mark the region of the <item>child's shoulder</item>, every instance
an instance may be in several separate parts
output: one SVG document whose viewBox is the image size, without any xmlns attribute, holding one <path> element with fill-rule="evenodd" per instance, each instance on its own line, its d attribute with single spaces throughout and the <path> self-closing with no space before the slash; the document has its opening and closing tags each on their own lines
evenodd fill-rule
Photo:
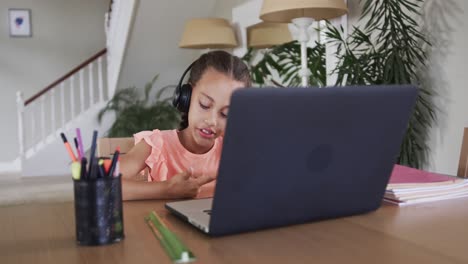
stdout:
<svg viewBox="0 0 468 264">
<path fill-rule="evenodd" d="M 153 147 L 160 147 L 165 143 L 163 142 L 172 141 L 175 135 L 177 137 L 176 130 L 162 130 L 154 129 L 156 130 L 148 131 L 142 131 L 135 134 L 134 133 L 135 144 L 136 144 L 142 140 L 143 140 L 148 144 Z"/>
</svg>

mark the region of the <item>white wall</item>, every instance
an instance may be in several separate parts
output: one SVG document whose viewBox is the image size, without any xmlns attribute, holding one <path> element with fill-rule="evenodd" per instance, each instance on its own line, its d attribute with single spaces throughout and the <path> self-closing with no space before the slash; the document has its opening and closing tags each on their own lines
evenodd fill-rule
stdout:
<svg viewBox="0 0 468 264">
<path fill-rule="evenodd" d="M 218 0 L 216 3 L 214 11 L 216 16 L 230 20 L 232 20 L 232 8 L 236 7 L 242 4 L 253 0 Z"/>
<path fill-rule="evenodd" d="M 468 127 L 468 77 L 466 65 L 468 61 L 468 40 L 466 14 L 468 10 L 468 1 L 462 0 L 439 1 L 435 0 L 426 0 L 425 14 L 426 22 L 432 35 L 433 48 L 430 54 L 431 61 L 428 79 L 439 96 L 435 99 L 440 111 L 438 123 L 431 132 L 430 146 L 431 150 L 431 161 L 428 168 L 443 173 L 456 174 L 457 170 L 464 127 Z"/>
<path fill-rule="evenodd" d="M 468 126 L 468 77 L 463 66 L 468 60 L 468 53 L 465 49 L 468 45 L 468 36 L 466 32 L 467 23 L 463 17 L 468 10 L 468 1 L 460 0 L 439 1 L 435 0 L 424 0 L 422 23 L 426 27 L 423 31 L 432 43 L 432 47 L 427 53 L 429 60 L 427 72 L 422 75 L 427 75 L 423 81 L 425 86 L 435 91 L 434 102 L 437 109 L 438 120 L 429 132 L 430 136 L 428 141 L 429 157 L 424 169 L 441 173 L 456 175 L 457 171 L 463 132 L 463 128 Z M 361 10 L 358 0 L 347 0 L 350 11 L 348 29 L 351 30 L 351 26 L 357 24 Z"/>
<path fill-rule="evenodd" d="M 427 82 L 438 94 L 435 98 L 435 103 L 440 110 L 438 123 L 430 131 L 431 136 L 428 142 L 430 149 L 429 161 L 425 169 L 448 174 L 456 174 L 462 138 L 463 128 L 468 126 L 468 75 L 464 66 L 468 59 L 468 35 L 466 31 L 468 24 L 463 16 L 468 10 L 468 1 L 458 0 L 441 1 L 437 0 L 425 0 L 424 10 L 425 14 L 424 19 L 429 31 L 431 32 L 433 48 L 428 54 L 430 59 Z M 232 17 L 230 10 L 235 7 L 252 0 L 228 0 L 216 2 L 215 15 L 231 19 Z M 358 22 L 361 12 L 359 0 L 348 0 L 349 11 L 348 16 L 348 31 Z"/>
<path fill-rule="evenodd" d="M 0 145 L 3 149 L 0 153 L 0 163 L 9 162 L 18 157 L 16 102 L 16 91 L 23 91 L 25 98 L 29 97 L 51 83 L 95 53 L 105 48 L 104 21 L 104 16 L 110 2 L 106 0 L 70 0 L 66 1 L 60 0 L 1 0 L 0 5 L 0 105 L 0 118 L 2 125 L 0 133 Z M 8 24 L 8 8 L 31 8 L 32 32 L 33 36 L 29 38 L 10 38 Z"/>
<path fill-rule="evenodd" d="M 186 20 L 192 18 L 213 16 L 214 10 L 215 0 L 199 0 L 195 1 L 177 0 L 161 0 L 157 1 L 149 0 L 140 0 L 137 7 L 133 29 L 132 29 L 125 56 L 117 89 L 126 88 L 132 86 L 139 88 L 143 88 L 146 82 L 150 81 L 158 73 L 160 77 L 154 87 L 159 88 L 168 85 L 177 84 L 183 72 L 194 59 L 199 56 L 200 51 L 196 50 L 184 49 L 179 48 L 178 45 Z"/>
</svg>

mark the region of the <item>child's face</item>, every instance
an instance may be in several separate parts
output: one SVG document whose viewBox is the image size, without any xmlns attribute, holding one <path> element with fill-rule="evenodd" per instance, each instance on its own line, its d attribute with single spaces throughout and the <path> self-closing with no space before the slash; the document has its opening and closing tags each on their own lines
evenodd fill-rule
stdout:
<svg viewBox="0 0 468 264">
<path fill-rule="evenodd" d="M 244 87 L 244 83 L 233 79 L 226 75 L 211 68 L 208 68 L 193 88 L 188 118 L 189 123 L 188 130 L 193 139 L 193 143 L 200 148 L 211 148 L 216 138 L 224 135 L 229 108 L 230 98 L 233 92 L 237 89 Z"/>
</svg>

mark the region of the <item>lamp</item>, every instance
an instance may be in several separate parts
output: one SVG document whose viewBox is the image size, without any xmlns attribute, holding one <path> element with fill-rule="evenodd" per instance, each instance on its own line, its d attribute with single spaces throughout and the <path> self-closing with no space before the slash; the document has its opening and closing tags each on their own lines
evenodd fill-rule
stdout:
<svg viewBox="0 0 468 264">
<path fill-rule="evenodd" d="M 267 48 L 289 42 L 293 40 L 287 24 L 285 23 L 273 23 L 263 22 L 247 28 L 247 46 L 249 47 L 262 49 Z"/>
<path fill-rule="evenodd" d="M 298 74 L 302 77 L 302 86 L 307 87 L 308 85 L 308 78 L 311 74 L 310 70 L 307 67 L 307 44 L 310 38 L 307 29 L 311 26 L 314 21 L 333 18 L 341 16 L 347 13 L 347 7 L 343 0 L 269 0 L 264 0 L 260 14 L 260 19 L 267 22 L 291 22 L 299 29 L 299 35 L 298 39 L 301 44 L 301 69 Z"/>
<path fill-rule="evenodd" d="M 197 19 L 192 19 L 186 22 L 182 37 L 179 44 L 179 48 L 202 49 L 217 49 L 232 48 L 238 45 L 236 39 L 233 29 L 227 20 L 220 18 L 195 18 Z"/>
</svg>

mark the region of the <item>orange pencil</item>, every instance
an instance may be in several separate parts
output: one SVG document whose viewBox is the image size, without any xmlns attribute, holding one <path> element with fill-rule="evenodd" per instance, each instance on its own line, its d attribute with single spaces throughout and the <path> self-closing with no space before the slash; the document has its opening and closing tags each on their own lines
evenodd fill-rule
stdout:
<svg viewBox="0 0 468 264">
<path fill-rule="evenodd" d="M 64 143 L 65 147 L 67 150 L 69 155 L 73 162 L 77 162 L 77 159 L 73 152 L 73 151 L 64 133 L 61 133 L 61 136 Z"/>
</svg>

